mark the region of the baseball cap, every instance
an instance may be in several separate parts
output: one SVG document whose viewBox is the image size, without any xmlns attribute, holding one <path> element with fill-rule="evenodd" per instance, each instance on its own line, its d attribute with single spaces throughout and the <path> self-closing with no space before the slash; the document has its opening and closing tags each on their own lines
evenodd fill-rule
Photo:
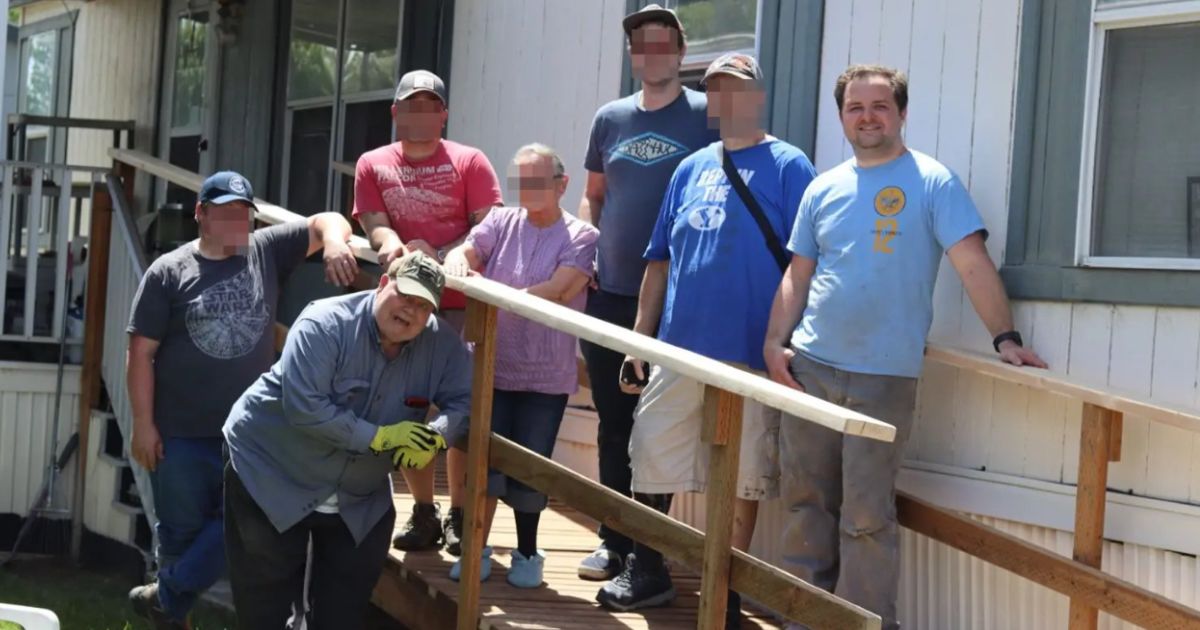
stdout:
<svg viewBox="0 0 1200 630">
<path fill-rule="evenodd" d="M 633 30 L 649 21 L 662 21 L 668 23 L 681 32 L 685 31 L 675 11 L 663 7 L 657 4 L 649 4 L 639 10 L 624 17 L 622 23 L 623 28 L 627 36 L 631 36 Z"/>
<path fill-rule="evenodd" d="M 203 204 L 222 204 L 237 201 L 243 201 L 255 208 L 253 190 L 248 180 L 238 173 L 231 171 L 221 171 L 210 176 L 202 183 L 199 194 L 199 202 Z"/>
<path fill-rule="evenodd" d="M 714 60 L 708 67 L 699 85 L 704 86 L 711 77 L 720 74 L 725 74 L 749 81 L 761 81 L 763 77 L 761 69 L 756 59 L 749 54 L 736 53 L 727 53 Z"/>
<path fill-rule="evenodd" d="M 441 267 L 430 257 L 419 251 L 413 251 L 395 260 L 390 264 L 387 273 L 398 293 L 423 298 L 438 309 L 445 282 L 445 278 Z"/>
<path fill-rule="evenodd" d="M 437 96 L 443 104 L 447 104 L 446 88 L 442 79 L 432 72 L 425 70 L 414 70 L 403 75 L 400 80 L 395 93 L 395 101 L 405 100 L 419 92 L 428 92 Z"/>
</svg>

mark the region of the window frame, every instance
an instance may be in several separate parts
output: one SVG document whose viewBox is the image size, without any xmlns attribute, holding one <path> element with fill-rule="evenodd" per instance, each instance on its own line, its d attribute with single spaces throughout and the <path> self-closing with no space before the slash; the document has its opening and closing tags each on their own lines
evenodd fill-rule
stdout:
<svg viewBox="0 0 1200 630">
<path fill-rule="evenodd" d="M 1144 256 L 1106 256 L 1093 254 L 1094 236 L 1097 209 L 1095 205 L 1095 183 L 1100 132 L 1105 53 L 1109 33 L 1118 30 L 1200 21 L 1200 1 L 1190 0 L 1160 2 L 1146 1 L 1104 3 L 1100 0 L 1093 0 L 1083 120 L 1083 138 L 1081 156 L 1074 253 L 1074 262 L 1080 268 L 1097 268 L 1195 271 L 1200 270 L 1200 258 Z"/>
</svg>

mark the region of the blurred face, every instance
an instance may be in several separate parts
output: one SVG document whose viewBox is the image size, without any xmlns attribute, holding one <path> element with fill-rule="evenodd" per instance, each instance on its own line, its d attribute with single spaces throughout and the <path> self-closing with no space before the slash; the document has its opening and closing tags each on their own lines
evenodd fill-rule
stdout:
<svg viewBox="0 0 1200 630">
<path fill-rule="evenodd" d="M 448 117 L 448 112 L 444 104 L 435 94 L 428 92 L 418 92 L 403 101 L 396 101 L 392 106 L 392 113 L 398 141 L 427 142 L 439 139 Z"/>
<path fill-rule="evenodd" d="M 856 150 L 886 152 L 902 145 L 901 132 L 907 113 L 898 109 L 891 86 L 885 78 L 878 76 L 870 76 L 851 81 L 846 85 L 841 116 L 845 136 Z"/>
<path fill-rule="evenodd" d="M 556 176 L 552 158 L 530 153 L 518 157 L 508 169 L 509 190 L 518 194 L 520 206 L 532 212 L 557 209 L 566 190 L 569 178 L 564 174 Z"/>
<path fill-rule="evenodd" d="M 763 116 L 765 105 L 765 92 L 754 82 L 726 74 L 718 74 L 709 78 L 706 84 L 708 93 L 707 115 L 712 127 L 714 122 L 718 124 L 722 137 L 748 135 L 763 129 Z"/>
<path fill-rule="evenodd" d="M 423 298 L 402 294 L 397 291 L 389 276 L 385 274 L 381 276 L 374 306 L 374 314 L 382 342 L 395 344 L 410 341 L 422 332 L 434 310 L 434 306 Z"/>
<path fill-rule="evenodd" d="M 249 204 L 239 201 L 222 204 L 197 204 L 194 216 L 199 226 L 199 233 L 205 241 L 216 245 L 227 251 L 242 250 L 248 247 L 249 237 L 252 230 L 254 211 Z"/>
<path fill-rule="evenodd" d="M 632 71 L 635 77 L 650 86 L 659 87 L 678 79 L 681 65 L 687 47 L 679 47 L 678 34 L 675 28 L 652 23 L 640 26 L 632 31 L 629 44 Z"/>
</svg>

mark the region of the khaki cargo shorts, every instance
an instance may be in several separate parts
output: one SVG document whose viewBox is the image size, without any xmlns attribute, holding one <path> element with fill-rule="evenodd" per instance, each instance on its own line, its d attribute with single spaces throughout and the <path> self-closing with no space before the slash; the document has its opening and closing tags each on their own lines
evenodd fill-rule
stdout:
<svg viewBox="0 0 1200 630">
<path fill-rule="evenodd" d="M 633 492 L 656 494 L 687 492 L 704 492 L 706 488 L 710 446 L 701 441 L 704 384 L 654 365 L 636 409 L 630 443 Z M 747 398 L 743 411 L 743 425 L 737 484 L 737 497 L 750 500 L 777 498 L 779 478 L 778 455 L 779 411 Z M 751 372 L 745 365 L 731 364 Z"/>
</svg>

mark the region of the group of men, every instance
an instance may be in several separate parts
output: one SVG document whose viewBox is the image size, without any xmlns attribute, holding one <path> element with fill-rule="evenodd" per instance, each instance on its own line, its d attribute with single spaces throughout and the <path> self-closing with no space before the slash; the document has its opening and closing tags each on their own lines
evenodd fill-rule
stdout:
<svg viewBox="0 0 1200 630">
<path fill-rule="evenodd" d="M 129 328 L 128 375 L 134 422 L 131 455 L 153 473 L 159 569 L 156 582 L 131 591 L 132 604 L 161 627 L 184 627 L 195 598 L 229 569 L 239 626 L 268 629 L 303 619 L 310 628 L 352 627 L 361 622 L 390 544 L 408 550 L 440 548 L 460 555 L 465 453 L 455 448 L 466 431 L 471 367 L 461 334 L 465 298 L 445 288 L 440 263 L 501 198 L 497 176 L 482 151 L 441 138 L 448 114 L 445 85 L 432 73 L 416 70 L 401 77 L 392 110 L 398 141 L 362 155 L 356 170 L 354 212 L 385 270 L 376 289 L 314 302 L 297 318 L 276 363 L 272 334 L 280 285 L 306 257 L 323 249 L 327 280 L 348 287 L 359 270 L 349 248 L 350 224 L 336 212 L 253 232 L 254 198 L 249 182 L 236 173 L 220 172 L 204 182 L 195 210 L 201 238 L 155 261 L 141 282 Z M 932 315 L 932 289 L 945 251 L 1005 362 L 1045 366 L 1014 331 L 1007 296 L 984 245 L 987 232 L 963 184 L 945 166 L 903 144 L 908 82 L 901 72 L 878 66 L 851 66 L 837 79 L 834 97 L 854 157 L 818 176 L 804 151 L 766 133 L 764 77 L 754 57 L 733 53 L 714 60 L 703 77 L 706 95 L 681 85 L 687 33 L 674 12 L 651 4 L 622 21 L 639 92 L 604 105 L 594 118 L 585 160 L 587 179 L 579 216 L 599 228 L 596 283 L 588 295 L 587 314 L 745 369 L 897 426 L 892 444 L 846 436 L 748 401 L 745 410 L 733 538 L 736 548 L 749 549 L 761 500 L 780 496 L 785 503 L 784 569 L 879 614 L 895 628 L 899 561 L 893 485 L 913 419 L 916 380 Z M 704 491 L 708 461 L 699 440 L 703 387 L 658 366 L 586 342 L 582 344 L 597 412 L 600 482 L 666 513 L 675 493 Z M 676 594 L 661 553 L 601 526 L 601 546 L 579 563 L 579 577 L 605 581 L 596 599 L 610 610 L 631 610 L 669 603 Z M 399 466 L 416 501 L 412 516 L 395 536 L 389 472 Z M 434 499 L 431 461 L 446 449 L 452 503 L 444 520 Z M 731 591 L 727 627 L 738 627 L 739 596 Z"/>
</svg>

